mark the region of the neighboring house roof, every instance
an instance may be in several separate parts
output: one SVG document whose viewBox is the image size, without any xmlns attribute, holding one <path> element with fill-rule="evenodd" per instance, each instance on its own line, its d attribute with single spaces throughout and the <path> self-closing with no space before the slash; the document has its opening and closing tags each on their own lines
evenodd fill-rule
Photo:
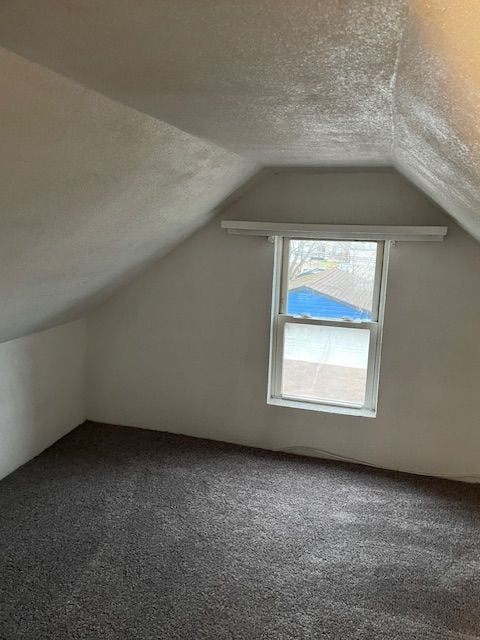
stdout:
<svg viewBox="0 0 480 640">
<path fill-rule="evenodd" d="M 365 279 L 346 271 L 336 268 L 330 268 L 316 273 L 298 277 L 289 285 L 289 290 L 293 290 L 305 287 L 314 291 L 320 294 L 325 295 L 357 308 L 367 311 L 371 311 L 372 297 L 371 283 Z"/>
</svg>

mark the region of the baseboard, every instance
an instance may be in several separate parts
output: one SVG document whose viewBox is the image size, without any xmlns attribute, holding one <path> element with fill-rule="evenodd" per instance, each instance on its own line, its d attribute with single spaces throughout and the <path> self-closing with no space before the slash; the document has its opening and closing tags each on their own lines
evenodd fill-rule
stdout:
<svg viewBox="0 0 480 640">
<path fill-rule="evenodd" d="M 353 464 L 357 464 L 383 470 L 421 476 L 434 477 L 455 481 L 469 483 L 480 483 L 480 474 L 473 473 L 461 474 L 451 474 L 428 470 L 422 470 L 407 468 L 381 465 L 380 463 L 341 455 L 334 452 L 317 448 L 301 446 L 280 447 L 268 446 L 260 444 L 256 442 L 249 442 L 232 438 L 228 439 L 215 437 L 207 434 L 193 434 L 187 430 L 178 430 L 164 429 L 119 423 L 113 424 L 95 420 L 88 420 L 88 422 L 141 429 L 171 433 L 201 439 L 208 440 L 276 452 L 302 456 L 306 457 L 324 459 Z"/>
</svg>

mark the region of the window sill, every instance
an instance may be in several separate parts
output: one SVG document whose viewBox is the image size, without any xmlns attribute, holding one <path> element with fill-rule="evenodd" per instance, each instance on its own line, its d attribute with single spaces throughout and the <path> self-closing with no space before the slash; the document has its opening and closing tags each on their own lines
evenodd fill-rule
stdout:
<svg viewBox="0 0 480 640">
<path fill-rule="evenodd" d="M 376 410 L 372 409 L 350 407 L 346 406 L 332 405 L 303 401 L 292 400 L 283 398 L 269 397 L 267 399 L 267 404 L 289 408 L 305 410 L 360 417 L 375 418 L 376 416 Z"/>
</svg>

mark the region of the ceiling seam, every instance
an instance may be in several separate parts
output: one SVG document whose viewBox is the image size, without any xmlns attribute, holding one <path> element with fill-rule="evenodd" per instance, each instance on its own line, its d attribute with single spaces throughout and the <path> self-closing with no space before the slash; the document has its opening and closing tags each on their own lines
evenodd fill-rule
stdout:
<svg viewBox="0 0 480 640">
<path fill-rule="evenodd" d="M 396 157 L 396 112 L 398 73 L 401 60 L 404 48 L 404 41 L 409 20 L 410 8 L 411 7 L 407 6 L 403 20 L 400 36 L 398 42 L 396 56 L 392 76 L 390 81 L 391 99 L 390 111 L 391 113 L 391 143 L 390 150 L 392 161 L 395 167 Z"/>
</svg>

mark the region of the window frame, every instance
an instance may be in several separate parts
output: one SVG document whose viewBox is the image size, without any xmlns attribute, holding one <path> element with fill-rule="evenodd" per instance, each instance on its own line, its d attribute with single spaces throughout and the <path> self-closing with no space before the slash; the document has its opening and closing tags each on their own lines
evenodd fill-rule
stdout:
<svg viewBox="0 0 480 640">
<path fill-rule="evenodd" d="M 296 316 L 289 316 L 286 312 L 288 289 L 289 248 L 291 240 L 322 240 L 321 236 L 299 238 L 279 236 L 274 236 L 274 262 L 272 292 L 271 320 L 268 377 L 267 404 L 310 410 L 367 417 L 375 417 L 377 412 L 381 351 L 383 332 L 387 279 L 391 240 L 370 240 L 377 244 L 376 267 L 375 271 L 372 310 L 372 319 L 368 321 L 350 321 L 308 318 Z M 369 330 L 370 334 L 365 401 L 361 406 L 347 403 L 320 401 L 282 395 L 282 383 L 284 328 L 287 323 L 329 326 Z M 354 242 L 359 240 L 338 237 L 338 242 Z"/>
</svg>

